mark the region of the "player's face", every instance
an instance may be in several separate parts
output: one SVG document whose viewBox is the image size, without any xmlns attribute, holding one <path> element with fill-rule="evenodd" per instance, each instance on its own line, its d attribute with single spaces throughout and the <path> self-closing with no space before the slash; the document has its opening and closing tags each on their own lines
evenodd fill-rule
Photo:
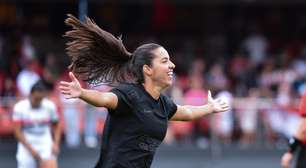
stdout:
<svg viewBox="0 0 306 168">
<path fill-rule="evenodd" d="M 37 108 L 35 107 L 39 107 L 41 102 L 46 95 L 46 92 L 42 91 L 34 91 L 31 95 L 30 100 L 31 98 L 31 103 L 32 107 Z"/>
<path fill-rule="evenodd" d="M 160 47 L 153 51 L 153 52 L 155 56 L 152 62 L 151 71 L 152 69 L 151 79 L 159 85 L 164 88 L 165 88 L 171 85 L 173 81 L 173 70 L 175 67 L 175 65 L 171 61 L 168 52 L 162 47 Z"/>
</svg>

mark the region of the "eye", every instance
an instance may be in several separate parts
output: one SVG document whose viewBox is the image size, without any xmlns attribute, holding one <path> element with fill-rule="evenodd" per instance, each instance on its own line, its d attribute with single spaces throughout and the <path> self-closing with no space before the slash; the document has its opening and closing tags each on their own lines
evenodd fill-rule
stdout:
<svg viewBox="0 0 306 168">
<path fill-rule="evenodd" d="M 164 58 L 163 60 L 162 58 L 162 63 L 167 63 L 168 61 L 168 59 Z"/>
</svg>

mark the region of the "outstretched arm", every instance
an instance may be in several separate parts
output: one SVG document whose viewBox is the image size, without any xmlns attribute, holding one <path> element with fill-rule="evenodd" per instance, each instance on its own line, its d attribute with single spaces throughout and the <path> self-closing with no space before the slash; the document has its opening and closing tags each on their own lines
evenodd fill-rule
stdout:
<svg viewBox="0 0 306 168">
<path fill-rule="evenodd" d="M 296 148 L 300 146 L 303 140 L 306 136 L 306 117 L 303 117 L 300 122 L 297 130 L 293 137 L 292 142 L 289 143 L 291 144 L 295 143 L 294 148 Z M 289 168 L 292 160 L 293 160 L 293 152 L 291 148 L 290 150 L 284 153 L 281 159 L 281 164 L 283 168 Z"/>
<path fill-rule="evenodd" d="M 82 88 L 78 80 L 71 71 L 70 73 L 69 71 L 69 76 L 71 80 L 71 82 L 61 81 L 60 84 L 59 89 L 66 99 L 77 98 L 79 98 L 92 105 L 99 107 L 105 107 L 110 109 L 114 109 L 117 107 L 118 99 L 116 95 L 114 93 L 110 92 L 101 92 L 94 90 L 90 90 Z"/>
<path fill-rule="evenodd" d="M 198 119 L 206 115 L 213 113 L 223 112 L 229 110 L 229 106 L 224 100 L 220 99 L 214 99 L 211 97 L 211 93 L 209 90 L 208 95 L 208 102 L 206 105 L 200 106 L 195 106 L 185 105 L 183 106 L 177 105 L 178 107 L 176 112 L 172 118 L 170 119 L 173 121 L 189 121 Z"/>
</svg>

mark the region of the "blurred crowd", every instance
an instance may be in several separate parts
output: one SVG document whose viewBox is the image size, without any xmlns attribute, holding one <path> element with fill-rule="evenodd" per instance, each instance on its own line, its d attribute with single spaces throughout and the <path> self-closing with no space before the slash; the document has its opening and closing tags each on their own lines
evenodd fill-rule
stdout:
<svg viewBox="0 0 306 168">
<path fill-rule="evenodd" d="M 181 37 L 169 36 L 163 39 L 155 35 L 143 33 L 137 34 L 133 33 L 124 35 L 123 39 L 128 48 L 134 48 L 138 43 L 155 42 L 164 45 L 176 65 L 175 74 L 175 81 L 172 87 L 165 92 L 178 104 L 185 104 L 198 105 L 205 104 L 208 90 L 212 91 L 214 97 L 221 97 L 227 100 L 231 106 L 230 111 L 193 122 L 183 123 L 179 122 L 171 123 L 165 142 L 169 144 L 194 144 L 204 148 L 208 146 L 213 135 L 222 143 L 227 144 L 238 143 L 244 148 L 258 142 L 258 136 L 263 136 L 263 141 L 269 145 L 274 145 L 284 138 L 291 137 L 299 119 L 298 112 L 299 101 L 300 97 L 305 90 L 306 68 L 306 40 L 296 36 L 285 42 L 272 36 L 267 36 L 266 30 L 257 24 L 251 24 L 249 30 L 243 35 L 242 40 L 235 44 L 235 51 L 229 52 L 228 48 L 234 45 L 221 33 L 216 33 L 209 36 L 203 42 L 199 42 L 195 36 Z M 12 133 L 10 118 L 12 108 L 15 102 L 28 96 L 30 88 L 36 81 L 41 80 L 49 87 L 49 98 L 56 103 L 62 121 L 66 144 L 71 147 L 76 147 L 80 145 L 83 134 L 85 144 L 90 147 L 95 147 L 98 142 L 98 138 L 103 129 L 103 124 L 106 114 L 106 109 L 96 108 L 76 100 L 66 100 L 59 93 L 57 87 L 59 80 L 69 80 L 67 67 L 70 59 L 64 54 L 64 42 L 53 35 L 43 35 L 29 34 L 18 32 L 5 36 L 0 33 L 0 132 L 2 136 Z M 103 85 L 97 86 L 91 86 L 87 86 L 102 91 L 106 91 L 111 88 Z M 160 21 L 157 16 L 156 24 Z M 60 46 L 54 51 L 55 46 Z M 159 27 L 154 27 L 158 31 Z"/>
</svg>

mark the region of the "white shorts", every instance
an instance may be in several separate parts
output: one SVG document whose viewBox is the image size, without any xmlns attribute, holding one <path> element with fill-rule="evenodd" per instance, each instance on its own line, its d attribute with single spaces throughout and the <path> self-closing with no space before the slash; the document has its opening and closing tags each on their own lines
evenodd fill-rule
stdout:
<svg viewBox="0 0 306 168">
<path fill-rule="evenodd" d="M 17 161 L 17 167 L 20 168 L 37 168 L 37 166 L 38 166 L 36 161 L 28 150 L 22 145 L 18 145 L 18 149 L 16 157 Z M 42 160 L 54 160 L 58 159 L 52 154 L 52 150 L 51 146 L 48 145 L 48 146 L 37 147 L 33 146 L 40 156 Z"/>
</svg>

